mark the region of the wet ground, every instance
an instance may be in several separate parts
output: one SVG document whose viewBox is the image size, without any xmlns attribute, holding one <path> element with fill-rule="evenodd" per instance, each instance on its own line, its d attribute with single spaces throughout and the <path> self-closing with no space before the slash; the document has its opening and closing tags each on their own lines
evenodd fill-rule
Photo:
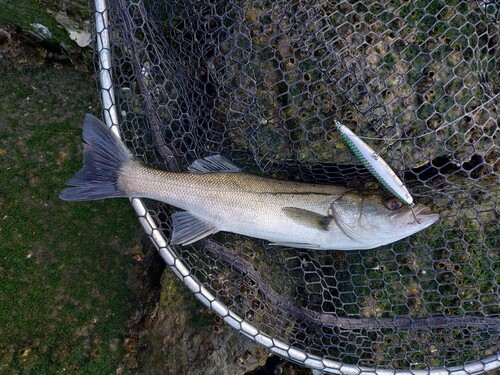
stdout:
<svg viewBox="0 0 500 375">
<path fill-rule="evenodd" d="M 1 29 L 0 41 L 0 228 L 0 373 L 111 373 L 123 369 L 127 352 L 125 341 L 130 334 L 129 318 L 134 314 L 135 298 L 130 286 L 135 265 L 134 254 L 141 251 L 140 242 L 141 235 L 134 214 L 125 200 L 75 204 L 60 201 L 58 195 L 66 180 L 81 164 L 81 123 L 86 112 L 99 115 L 99 103 L 93 74 L 79 72 L 63 56 L 31 43 L 15 30 Z"/>
</svg>

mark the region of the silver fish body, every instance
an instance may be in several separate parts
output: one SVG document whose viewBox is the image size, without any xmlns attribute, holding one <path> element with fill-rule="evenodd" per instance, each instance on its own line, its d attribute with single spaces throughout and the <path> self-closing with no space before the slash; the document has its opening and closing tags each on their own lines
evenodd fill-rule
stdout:
<svg viewBox="0 0 500 375">
<path fill-rule="evenodd" d="M 72 186 L 62 191 L 61 198 L 69 201 L 100 199 L 111 197 L 136 197 L 147 198 L 161 201 L 185 211 L 172 214 L 173 224 L 172 244 L 189 244 L 219 231 L 230 232 L 267 240 L 273 244 L 310 249 L 333 249 L 344 250 L 369 249 L 393 242 L 417 232 L 429 226 L 439 218 L 423 205 L 414 205 L 417 221 L 409 208 L 402 205 L 396 209 L 386 203 L 386 199 L 379 194 L 355 192 L 344 187 L 283 181 L 242 173 L 237 166 L 217 155 L 197 161 L 189 168 L 190 172 L 174 173 L 150 168 L 135 160 L 119 139 L 114 136 L 105 125 L 93 116 L 87 116 L 84 126 L 84 138 L 88 145 L 85 150 L 84 168 L 67 183 Z"/>
</svg>

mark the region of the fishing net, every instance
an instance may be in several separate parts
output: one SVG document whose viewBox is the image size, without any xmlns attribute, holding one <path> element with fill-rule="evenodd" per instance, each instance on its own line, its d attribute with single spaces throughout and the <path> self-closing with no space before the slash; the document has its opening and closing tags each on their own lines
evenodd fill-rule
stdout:
<svg viewBox="0 0 500 375">
<path fill-rule="evenodd" d="M 352 156 L 336 130 L 334 120 L 339 120 L 372 146 L 405 182 L 417 202 L 426 204 L 441 215 L 438 222 L 426 230 L 394 244 L 371 250 L 351 251 L 311 251 L 267 245 L 265 241 L 222 232 L 189 246 L 167 246 L 172 232 L 171 215 L 176 209 L 155 201 L 132 199 L 140 221 L 167 263 L 199 299 L 237 330 L 283 357 L 326 372 L 349 373 L 413 370 L 417 373 L 436 369 L 473 373 L 500 367 L 500 149 L 498 135 L 500 72 L 499 36 L 500 6 L 494 1 L 424 0 L 329 1 L 259 1 L 119 0 L 107 2 L 97 1 L 96 26 L 103 105 L 108 123 L 119 123 L 121 136 L 135 155 L 150 166 L 184 172 L 192 161 L 213 154 L 223 154 L 246 172 L 279 179 L 345 185 L 361 189 L 380 189 L 368 171 Z"/>
</svg>

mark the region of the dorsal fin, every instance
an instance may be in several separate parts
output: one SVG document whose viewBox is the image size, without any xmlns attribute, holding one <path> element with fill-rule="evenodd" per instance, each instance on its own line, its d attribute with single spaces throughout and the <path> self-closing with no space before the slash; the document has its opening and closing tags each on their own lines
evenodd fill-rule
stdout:
<svg viewBox="0 0 500 375">
<path fill-rule="evenodd" d="M 240 168 L 222 156 L 220 155 L 212 155 L 195 161 L 188 167 L 188 171 L 192 173 L 196 173 L 200 174 L 207 173 L 238 173 L 243 171 Z"/>
</svg>

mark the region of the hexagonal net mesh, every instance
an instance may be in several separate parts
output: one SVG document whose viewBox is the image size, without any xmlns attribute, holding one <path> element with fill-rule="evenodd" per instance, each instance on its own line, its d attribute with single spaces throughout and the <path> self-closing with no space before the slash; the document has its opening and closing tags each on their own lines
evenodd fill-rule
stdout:
<svg viewBox="0 0 500 375">
<path fill-rule="evenodd" d="M 243 332 L 255 339 L 260 334 L 286 344 L 288 358 L 305 363 L 312 357 L 357 368 L 417 370 L 482 363 L 495 368 L 499 363 L 500 291 L 500 151 L 497 129 L 500 58 L 499 50 L 499 6 L 496 2 L 448 0 L 269 1 L 245 0 L 207 1 L 171 0 L 127 1 L 110 1 L 106 12 L 97 12 L 98 17 L 109 17 L 112 87 L 102 87 L 103 95 L 115 96 L 122 138 L 137 157 L 153 167 L 184 171 L 195 159 L 221 153 L 250 173 L 281 179 L 352 186 L 363 189 L 378 187 L 373 178 L 352 156 L 335 128 L 334 120 L 341 121 L 375 148 L 403 179 L 417 201 L 440 213 L 441 220 L 426 230 L 394 244 L 371 250 L 349 251 L 319 251 L 270 246 L 264 241 L 222 232 L 189 246 L 167 247 L 184 268 L 176 272 L 215 296 L 220 314 L 234 313 L 256 329 Z M 156 201 L 143 201 L 157 229 L 150 231 L 151 237 L 162 235 L 168 240 L 172 230 L 170 216 L 176 209 Z M 97 33 L 98 42 L 106 41 L 107 34 Z M 292 350 L 307 355 L 289 355 Z"/>
</svg>

